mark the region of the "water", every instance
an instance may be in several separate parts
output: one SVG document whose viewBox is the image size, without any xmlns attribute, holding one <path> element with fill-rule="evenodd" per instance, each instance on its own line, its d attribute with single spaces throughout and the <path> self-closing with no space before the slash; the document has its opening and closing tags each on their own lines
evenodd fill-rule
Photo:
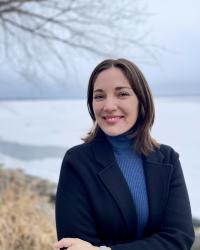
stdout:
<svg viewBox="0 0 200 250">
<path fill-rule="evenodd" d="M 67 100 L 65 101 L 4 101 L 0 102 L 0 162 L 10 168 L 19 168 L 24 169 L 26 173 L 39 176 L 57 183 L 61 164 L 65 151 L 72 146 L 82 142 L 80 138 L 85 135 L 92 124 L 87 111 L 85 100 Z M 199 134 L 200 128 L 200 99 L 186 98 L 158 98 L 155 99 L 156 113 L 156 117 L 155 124 L 152 131 L 153 136 L 160 142 L 170 145 L 179 153 L 190 197 L 193 215 L 200 218 L 200 197 L 197 190 L 200 179 L 200 158 L 198 156 L 200 148 L 200 138 Z"/>
</svg>

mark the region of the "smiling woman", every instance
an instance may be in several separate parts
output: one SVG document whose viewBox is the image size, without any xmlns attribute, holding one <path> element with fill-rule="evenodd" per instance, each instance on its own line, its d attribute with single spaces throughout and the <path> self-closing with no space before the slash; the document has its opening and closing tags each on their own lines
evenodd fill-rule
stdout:
<svg viewBox="0 0 200 250">
<path fill-rule="evenodd" d="M 129 130 L 135 123 L 137 119 L 138 113 L 138 99 L 130 85 L 127 79 L 120 69 L 114 67 L 109 69 L 105 70 L 99 74 L 96 80 L 94 85 L 93 98 L 93 109 L 95 114 L 96 120 L 98 124 L 105 133 L 109 135 L 118 135 L 123 133 Z"/>
<path fill-rule="evenodd" d="M 126 132 L 131 128 L 129 135 L 133 140 L 134 137 L 134 147 L 138 153 L 142 153 L 146 155 L 160 146 L 150 135 L 150 130 L 154 122 L 155 112 L 153 98 L 147 82 L 141 71 L 134 63 L 124 59 L 117 60 L 105 60 L 96 67 L 90 77 L 88 88 L 88 107 L 90 115 L 94 122 L 94 127 L 85 139 L 85 142 L 93 141 L 100 127 L 107 135 L 117 135 Z M 115 124 L 118 126 L 110 126 Z"/>
<path fill-rule="evenodd" d="M 56 200 L 56 221 L 58 241 L 53 247 L 60 248 L 66 247 L 72 250 L 95 250 L 99 249 L 126 250 L 169 250 L 190 249 L 194 240 L 194 232 L 192 222 L 190 204 L 178 153 L 169 146 L 159 143 L 151 137 L 150 132 L 155 116 L 153 100 L 149 87 L 142 73 L 135 64 L 125 59 L 114 60 L 110 59 L 102 62 L 95 68 L 90 78 L 88 88 L 88 107 L 94 126 L 85 139 L 84 143 L 68 150 L 63 160 L 58 186 Z"/>
</svg>

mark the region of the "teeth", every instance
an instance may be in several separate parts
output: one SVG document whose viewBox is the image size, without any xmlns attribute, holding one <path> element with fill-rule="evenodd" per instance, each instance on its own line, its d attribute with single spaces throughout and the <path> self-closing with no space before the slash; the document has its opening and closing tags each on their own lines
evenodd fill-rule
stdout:
<svg viewBox="0 0 200 250">
<path fill-rule="evenodd" d="M 106 120 L 111 121 L 115 121 L 121 118 L 119 117 L 107 117 Z"/>
</svg>

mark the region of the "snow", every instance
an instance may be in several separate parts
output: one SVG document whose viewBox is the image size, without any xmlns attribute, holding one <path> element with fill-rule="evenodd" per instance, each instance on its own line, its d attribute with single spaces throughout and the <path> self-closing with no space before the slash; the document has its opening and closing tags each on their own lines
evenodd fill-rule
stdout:
<svg viewBox="0 0 200 250">
<path fill-rule="evenodd" d="M 57 182 L 59 175 L 60 167 L 64 153 L 67 149 L 82 142 L 80 138 L 85 135 L 92 125 L 87 109 L 86 100 L 80 100 L 32 101 L 0 101 L 0 162 L 7 167 L 24 169 L 27 173 L 38 176 Z M 200 218 L 200 197 L 197 190 L 200 179 L 200 159 L 198 155 L 200 147 L 200 138 L 199 134 L 200 128 L 200 101 L 198 98 L 194 99 L 182 98 L 155 98 L 156 113 L 156 117 L 154 126 L 152 130 L 152 134 L 159 142 L 170 145 L 179 153 L 190 198 L 193 216 Z M 50 153 L 55 150 L 55 154 Z M 30 157 L 25 157 L 26 153 Z"/>
</svg>

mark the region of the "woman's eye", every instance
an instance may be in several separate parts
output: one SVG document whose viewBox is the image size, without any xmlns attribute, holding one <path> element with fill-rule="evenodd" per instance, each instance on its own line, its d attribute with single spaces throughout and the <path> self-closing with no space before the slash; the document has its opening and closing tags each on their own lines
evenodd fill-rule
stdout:
<svg viewBox="0 0 200 250">
<path fill-rule="evenodd" d="M 103 96 L 101 95 L 95 95 L 94 98 L 95 100 L 99 100 L 103 99 Z"/>
<path fill-rule="evenodd" d="M 125 92 L 120 92 L 119 95 L 120 96 L 122 97 L 129 96 L 129 93 Z"/>
</svg>

